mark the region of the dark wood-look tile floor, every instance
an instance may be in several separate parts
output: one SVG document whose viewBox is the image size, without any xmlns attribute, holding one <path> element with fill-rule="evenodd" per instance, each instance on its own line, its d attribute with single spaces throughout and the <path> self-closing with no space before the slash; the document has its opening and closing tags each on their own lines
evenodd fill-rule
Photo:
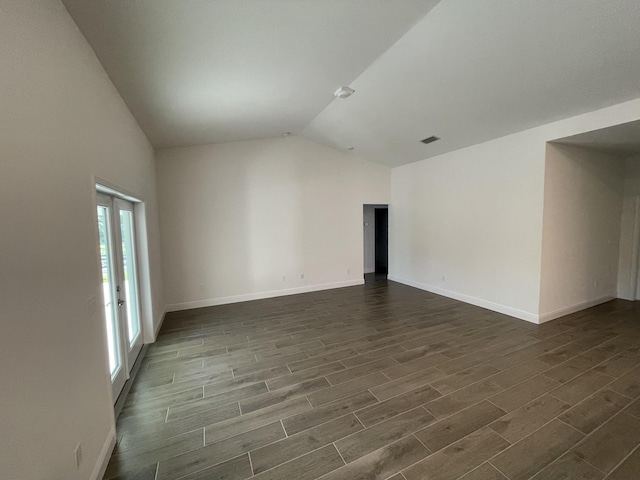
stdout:
<svg viewBox="0 0 640 480">
<path fill-rule="evenodd" d="M 366 480 L 487 479 L 516 480 L 591 479 L 632 480 L 640 476 L 640 302 L 613 301 L 539 326 L 392 282 L 371 277 L 367 285 L 168 314 L 157 342 L 150 346 L 117 424 L 118 443 L 106 472 L 106 479 L 166 480 L 225 479 Z"/>
</svg>

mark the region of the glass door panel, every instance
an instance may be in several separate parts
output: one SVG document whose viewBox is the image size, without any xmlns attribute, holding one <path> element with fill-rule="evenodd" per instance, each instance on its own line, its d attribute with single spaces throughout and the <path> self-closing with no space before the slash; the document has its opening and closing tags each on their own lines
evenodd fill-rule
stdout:
<svg viewBox="0 0 640 480">
<path fill-rule="evenodd" d="M 119 287 L 117 291 L 119 296 L 120 314 L 127 327 L 127 352 L 128 362 L 132 367 L 141 349 L 142 343 L 137 266 L 133 204 L 127 201 L 116 198 L 114 204 L 119 222 L 118 241 L 119 248 L 117 253 L 119 270 Z"/>
<path fill-rule="evenodd" d="M 124 275 L 124 279 L 128 324 L 128 332 L 131 346 L 140 332 L 140 321 L 137 300 L 137 280 L 133 238 L 133 223 L 132 212 L 120 210 L 120 214 Z"/>
<path fill-rule="evenodd" d="M 109 365 L 114 398 L 118 397 L 123 387 L 127 377 L 127 372 L 122 344 L 122 338 L 117 306 L 116 302 L 117 274 L 115 270 L 114 255 L 114 234 L 112 226 L 112 201 L 110 197 L 98 194 L 98 202 L 97 211 L 100 255 L 104 305 L 105 313 Z"/>
<path fill-rule="evenodd" d="M 104 194 L 97 193 L 97 210 L 99 242 L 102 272 L 102 279 L 109 363 L 114 401 L 118 398 L 141 350 L 143 337 L 142 333 L 138 282 L 136 248 L 134 206 L 131 202 Z"/>
</svg>

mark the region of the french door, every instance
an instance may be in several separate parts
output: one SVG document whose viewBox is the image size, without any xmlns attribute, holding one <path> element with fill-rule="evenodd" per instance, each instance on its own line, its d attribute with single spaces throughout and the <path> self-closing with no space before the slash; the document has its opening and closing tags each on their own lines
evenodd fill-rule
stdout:
<svg viewBox="0 0 640 480">
<path fill-rule="evenodd" d="M 114 401 L 118 398 L 142 347 L 142 338 L 136 248 L 136 235 L 133 203 L 116 197 L 98 193 L 97 200 L 98 227 L 102 270 L 102 280 L 110 370 Z"/>
</svg>

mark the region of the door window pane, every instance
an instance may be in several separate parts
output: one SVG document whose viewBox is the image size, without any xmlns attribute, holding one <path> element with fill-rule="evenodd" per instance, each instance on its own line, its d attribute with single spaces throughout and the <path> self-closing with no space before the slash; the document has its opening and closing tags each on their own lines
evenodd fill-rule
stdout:
<svg viewBox="0 0 640 480">
<path fill-rule="evenodd" d="M 115 278 L 112 267 L 112 257 L 109 208 L 100 204 L 97 208 L 101 263 L 102 269 L 102 279 L 107 336 L 110 371 L 112 379 L 115 377 L 121 366 L 121 356 L 119 351 L 118 330 L 116 327 L 116 316 L 115 307 L 113 301 L 113 283 Z"/>
<path fill-rule="evenodd" d="M 133 230 L 133 219 L 132 212 L 127 210 L 120 210 L 120 215 L 122 246 L 122 252 L 124 279 L 125 305 L 127 309 L 128 331 L 130 348 L 134 343 L 140 331 L 140 324 L 138 300 L 137 283 L 135 256 L 135 250 Z"/>
</svg>

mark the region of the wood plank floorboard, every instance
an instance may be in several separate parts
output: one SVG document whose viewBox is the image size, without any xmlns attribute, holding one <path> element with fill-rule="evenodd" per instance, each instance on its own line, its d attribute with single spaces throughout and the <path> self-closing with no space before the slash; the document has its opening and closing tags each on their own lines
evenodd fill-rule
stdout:
<svg viewBox="0 0 640 480">
<path fill-rule="evenodd" d="M 193 480 L 197 479 L 396 480 L 539 480 L 560 479 L 629 480 L 640 476 L 640 302 L 612 301 L 539 326 L 374 276 L 367 276 L 366 285 L 169 313 L 156 342 L 149 347 L 116 425 L 118 441 L 103 480 Z"/>
</svg>

